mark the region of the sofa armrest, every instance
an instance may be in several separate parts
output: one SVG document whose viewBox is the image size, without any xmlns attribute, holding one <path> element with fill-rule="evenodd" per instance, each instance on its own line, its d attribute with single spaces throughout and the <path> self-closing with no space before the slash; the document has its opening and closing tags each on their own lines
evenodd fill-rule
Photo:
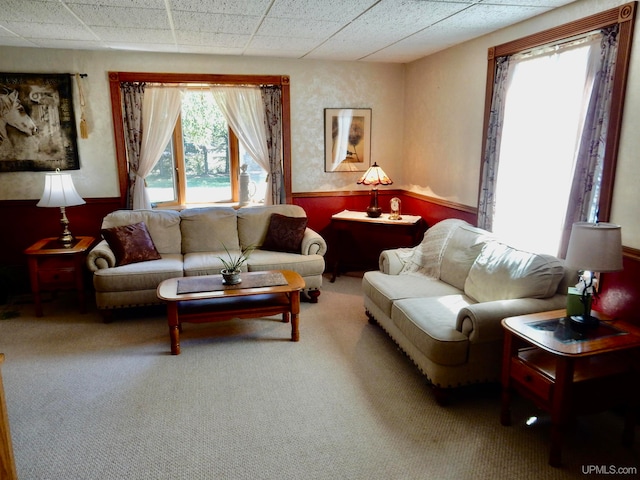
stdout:
<svg viewBox="0 0 640 480">
<path fill-rule="evenodd" d="M 326 242 L 322 236 L 313 230 L 307 227 L 305 231 L 301 245 L 301 253 L 304 255 L 309 255 L 316 254 L 324 256 L 327 250 L 327 246 Z"/>
<path fill-rule="evenodd" d="M 115 255 L 109 246 L 106 240 L 102 240 L 88 253 L 86 261 L 88 269 L 92 272 L 102 269 L 104 269 L 116 266 L 116 259 Z"/>
<path fill-rule="evenodd" d="M 503 339 L 503 332 L 501 320 L 508 317 L 553 310 L 561 309 L 566 307 L 566 295 L 557 294 L 552 297 L 541 299 L 530 298 L 501 300 L 472 304 L 461 309 L 458 314 L 456 324 L 456 329 L 469 337 L 469 342 L 476 343 L 490 342 Z"/>
<path fill-rule="evenodd" d="M 379 270 L 385 274 L 394 275 L 398 275 L 403 269 L 408 259 L 412 255 L 414 248 L 397 248 L 382 251 L 379 257 Z"/>
</svg>

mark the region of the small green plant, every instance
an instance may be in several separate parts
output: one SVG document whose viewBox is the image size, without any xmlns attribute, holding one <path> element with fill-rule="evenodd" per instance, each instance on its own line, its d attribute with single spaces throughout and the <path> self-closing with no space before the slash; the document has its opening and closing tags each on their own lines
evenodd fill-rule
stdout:
<svg viewBox="0 0 640 480">
<path fill-rule="evenodd" d="M 235 255 L 230 252 L 224 244 L 223 245 L 224 249 L 226 253 L 226 258 L 218 257 L 224 265 L 224 270 L 229 273 L 240 271 L 242 266 L 249 258 L 251 254 L 255 249 L 255 246 L 248 246 L 241 250 L 240 255 Z"/>
</svg>

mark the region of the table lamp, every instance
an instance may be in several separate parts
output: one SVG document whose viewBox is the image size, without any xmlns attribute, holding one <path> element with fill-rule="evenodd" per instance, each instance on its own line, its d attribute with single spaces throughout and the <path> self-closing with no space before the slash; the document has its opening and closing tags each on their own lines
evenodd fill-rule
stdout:
<svg viewBox="0 0 640 480">
<path fill-rule="evenodd" d="M 72 246 L 74 238 L 69 229 L 69 221 L 66 215 L 65 207 L 79 205 L 86 203 L 78 193 L 75 188 L 70 174 L 66 173 L 61 173 L 57 168 L 56 171 L 45 175 L 45 185 L 42 197 L 36 206 L 41 207 L 60 207 L 61 217 L 60 223 L 63 225 L 63 231 L 61 235 L 58 239 L 66 249 Z"/>
<path fill-rule="evenodd" d="M 584 307 L 584 315 L 571 316 L 570 320 L 573 325 L 579 328 L 589 328 L 597 326 L 600 321 L 590 315 L 591 296 L 594 292 L 594 272 L 612 272 L 622 270 L 623 266 L 622 259 L 621 226 L 609 223 L 598 223 L 578 222 L 573 224 L 565 262 L 567 266 L 583 271 L 579 278 L 580 282 L 581 295 L 580 300 Z"/>
<path fill-rule="evenodd" d="M 378 185 L 391 185 L 393 182 L 375 161 L 374 163 L 357 182 L 357 184 L 372 185 L 370 205 L 366 210 L 366 212 L 369 217 L 376 218 L 380 216 L 383 210 L 378 205 L 378 191 L 377 189 Z"/>
</svg>

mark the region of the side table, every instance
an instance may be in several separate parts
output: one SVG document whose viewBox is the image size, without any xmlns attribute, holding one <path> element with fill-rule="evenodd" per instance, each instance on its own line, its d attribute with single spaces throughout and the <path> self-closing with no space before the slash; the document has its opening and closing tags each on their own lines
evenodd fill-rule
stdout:
<svg viewBox="0 0 640 480">
<path fill-rule="evenodd" d="M 76 238 L 71 246 L 67 248 L 62 245 L 56 237 L 45 238 L 37 242 L 24 251 L 28 258 L 31 287 L 35 302 L 36 316 L 41 317 L 43 314 L 42 307 L 41 292 L 46 290 L 50 291 L 66 289 L 73 289 L 77 290 L 81 313 L 86 311 L 83 274 L 84 261 L 86 252 L 95 241 L 94 237 L 83 236 Z"/>
<path fill-rule="evenodd" d="M 413 246 L 417 245 L 422 239 L 426 226 L 421 216 L 403 214 L 399 220 L 389 220 L 389 214 L 384 214 L 376 218 L 369 217 L 365 212 L 344 210 L 331 216 L 331 227 L 333 243 L 329 246 L 335 248 L 332 253 L 333 265 L 333 274 L 330 281 L 334 282 L 340 271 L 340 267 L 348 260 L 352 262 L 359 261 L 364 264 L 364 258 L 368 252 L 371 258 L 368 263 L 377 263 L 377 259 L 381 251 L 385 249 Z"/>
<path fill-rule="evenodd" d="M 602 320 L 597 328 L 580 332 L 570 326 L 565 310 L 552 311 L 506 318 L 501 322 L 505 332 L 503 356 L 501 423 L 506 426 L 511 424 L 510 403 L 512 390 L 531 400 L 540 408 L 551 413 L 551 440 L 549 464 L 553 466 L 561 466 L 561 447 L 563 432 L 572 417 L 576 415 L 600 411 L 618 405 L 624 405 L 627 412 L 622 443 L 631 444 L 633 440 L 635 421 L 635 410 L 640 403 L 640 394 L 638 384 L 638 374 L 627 356 L 634 349 L 640 348 L 640 328 L 620 321 Z"/>
</svg>

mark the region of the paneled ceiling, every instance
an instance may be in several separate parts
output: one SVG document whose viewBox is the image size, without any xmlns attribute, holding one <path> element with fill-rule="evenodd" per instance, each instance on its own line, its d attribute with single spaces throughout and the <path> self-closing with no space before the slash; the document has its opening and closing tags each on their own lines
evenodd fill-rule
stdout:
<svg viewBox="0 0 640 480">
<path fill-rule="evenodd" d="M 404 64 L 448 47 L 514 24 L 570 3 L 575 0 L 241 0 L 0 0 L 0 46 L 97 50 L 113 50 L 255 56 L 355 61 L 396 62 Z"/>
</svg>

